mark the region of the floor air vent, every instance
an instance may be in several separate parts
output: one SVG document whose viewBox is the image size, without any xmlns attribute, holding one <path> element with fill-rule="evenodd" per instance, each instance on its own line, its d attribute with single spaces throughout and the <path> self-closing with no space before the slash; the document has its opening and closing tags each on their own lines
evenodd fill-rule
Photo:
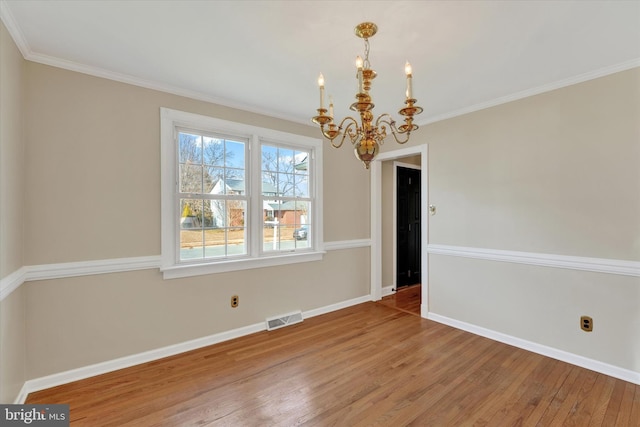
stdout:
<svg viewBox="0 0 640 427">
<path fill-rule="evenodd" d="M 302 313 L 298 311 L 266 319 L 267 330 L 271 331 L 272 330 L 280 328 L 297 323 L 303 322 Z"/>
</svg>

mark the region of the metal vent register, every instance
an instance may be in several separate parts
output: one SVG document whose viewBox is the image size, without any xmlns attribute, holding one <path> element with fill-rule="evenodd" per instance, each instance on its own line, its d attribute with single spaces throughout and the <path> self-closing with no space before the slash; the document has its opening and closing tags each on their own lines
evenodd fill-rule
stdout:
<svg viewBox="0 0 640 427">
<path fill-rule="evenodd" d="M 271 331 L 272 330 L 282 328 L 282 327 L 302 322 L 303 320 L 301 311 L 300 311 L 290 313 L 281 315 L 275 317 L 267 318 L 266 321 L 267 330 Z"/>
</svg>

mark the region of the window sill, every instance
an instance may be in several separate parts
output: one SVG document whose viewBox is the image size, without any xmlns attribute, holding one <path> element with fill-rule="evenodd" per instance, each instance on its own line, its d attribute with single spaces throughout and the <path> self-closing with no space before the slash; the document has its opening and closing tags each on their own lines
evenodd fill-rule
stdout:
<svg viewBox="0 0 640 427">
<path fill-rule="evenodd" d="M 326 251 L 315 251 L 302 253 L 277 255 L 254 258 L 237 259 L 225 261 L 218 261 L 200 264 L 174 265 L 163 266 L 159 269 L 162 271 L 164 280 L 171 279 L 203 275 L 260 268 L 305 262 L 318 261 L 322 260 Z"/>
</svg>

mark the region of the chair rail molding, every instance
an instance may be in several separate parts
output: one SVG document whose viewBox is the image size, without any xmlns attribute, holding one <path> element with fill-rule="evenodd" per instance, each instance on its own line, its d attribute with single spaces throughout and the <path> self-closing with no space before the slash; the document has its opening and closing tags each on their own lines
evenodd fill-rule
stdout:
<svg viewBox="0 0 640 427">
<path fill-rule="evenodd" d="M 75 262 L 24 266 L 0 280 L 0 302 L 25 282 L 30 281 L 57 279 L 71 277 L 103 274 L 161 268 L 161 256 L 153 256 L 133 257 Z M 325 242 L 324 250 L 328 251 L 361 248 L 371 246 L 371 239 L 355 239 L 351 240 Z"/>
<path fill-rule="evenodd" d="M 427 253 L 432 254 L 514 263 L 548 267 L 560 268 L 629 276 L 640 277 L 640 261 L 634 261 L 600 258 L 596 258 L 538 253 L 466 247 L 436 244 L 428 244 Z"/>
</svg>

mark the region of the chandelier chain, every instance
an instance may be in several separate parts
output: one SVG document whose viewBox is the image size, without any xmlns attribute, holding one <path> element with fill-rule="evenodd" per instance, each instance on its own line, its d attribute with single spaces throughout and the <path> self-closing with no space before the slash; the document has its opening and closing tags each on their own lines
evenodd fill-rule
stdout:
<svg viewBox="0 0 640 427">
<path fill-rule="evenodd" d="M 365 54 L 364 63 L 363 63 L 365 68 L 368 69 L 370 68 L 369 56 L 370 46 L 368 38 L 366 38 L 364 39 L 365 45 Z"/>
</svg>

